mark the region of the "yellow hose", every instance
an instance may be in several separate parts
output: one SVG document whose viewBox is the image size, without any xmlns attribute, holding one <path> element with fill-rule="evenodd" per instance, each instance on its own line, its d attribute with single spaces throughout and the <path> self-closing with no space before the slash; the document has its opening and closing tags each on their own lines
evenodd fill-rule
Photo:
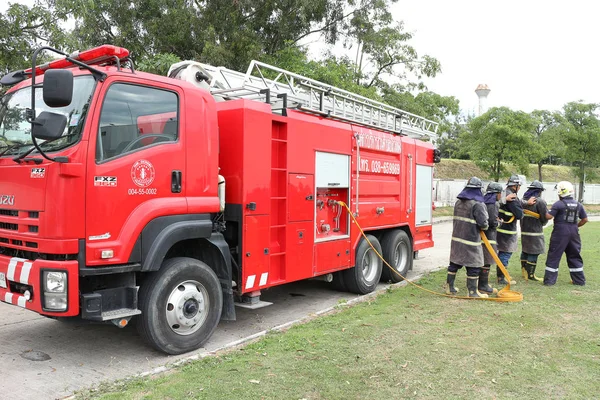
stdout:
<svg viewBox="0 0 600 400">
<path fill-rule="evenodd" d="M 449 294 L 436 292 L 425 288 L 409 280 L 403 276 L 389 264 L 375 248 L 369 240 L 350 209 L 343 201 L 337 201 L 338 204 L 345 207 L 363 237 L 367 242 L 371 248 L 383 262 L 390 269 L 401 278 L 410 284 L 428 293 L 439 296 L 459 299 L 472 300 L 483 300 L 499 302 L 518 302 L 523 300 L 523 296 L 521 293 L 510 290 L 510 283 L 498 292 L 496 297 L 474 297 L 450 295 Z M 483 231 L 482 230 L 481 234 L 487 249 L 507 278 L 509 282 L 511 278 L 507 271 L 493 250 Z"/>
<path fill-rule="evenodd" d="M 540 214 L 534 212 L 526 209 L 524 209 L 524 214 L 525 214 L 529 215 L 538 219 L 540 218 Z"/>
</svg>

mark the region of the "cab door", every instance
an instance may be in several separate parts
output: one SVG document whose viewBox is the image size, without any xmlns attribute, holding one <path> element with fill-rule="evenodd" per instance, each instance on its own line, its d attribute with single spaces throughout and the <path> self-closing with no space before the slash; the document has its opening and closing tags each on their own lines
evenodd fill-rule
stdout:
<svg viewBox="0 0 600 400">
<path fill-rule="evenodd" d="M 109 79 L 103 84 L 100 105 L 95 112 L 89 144 L 89 154 L 86 177 L 86 265 L 116 264 L 141 261 L 141 244 L 133 245 L 139 237 L 142 229 L 150 220 L 167 215 L 186 214 L 187 210 L 185 179 L 185 136 L 182 129 L 185 116 L 182 111 L 183 93 L 178 87 L 130 78 L 127 82 L 121 81 L 116 77 Z"/>
</svg>

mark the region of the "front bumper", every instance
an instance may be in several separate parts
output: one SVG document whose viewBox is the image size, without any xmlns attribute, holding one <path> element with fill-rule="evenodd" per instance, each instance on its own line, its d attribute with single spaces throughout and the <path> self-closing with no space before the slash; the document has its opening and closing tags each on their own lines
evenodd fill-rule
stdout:
<svg viewBox="0 0 600 400">
<path fill-rule="evenodd" d="M 76 316 L 80 313 L 79 300 L 79 290 L 78 261 L 50 261 L 40 259 L 33 261 L 15 257 L 0 256 L 0 270 L 5 276 L 7 288 L 0 287 L 0 300 L 6 303 L 18 306 L 48 316 Z M 63 271 L 67 273 L 67 309 L 61 312 L 45 311 L 43 307 L 43 295 L 42 274 L 43 270 Z M 25 288 L 31 293 L 28 301 L 24 294 Z"/>
</svg>

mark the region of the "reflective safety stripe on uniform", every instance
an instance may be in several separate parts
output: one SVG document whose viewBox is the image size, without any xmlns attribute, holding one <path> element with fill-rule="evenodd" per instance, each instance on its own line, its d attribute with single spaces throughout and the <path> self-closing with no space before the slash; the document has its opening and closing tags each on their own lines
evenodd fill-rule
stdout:
<svg viewBox="0 0 600 400">
<path fill-rule="evenodd" d="M 557 273 L 558 272 L 558 268 L 554 268 L 546 267 L 545 270 L 551 272 Z"/>
<path fill-rule="evenodd" d="M 454 216 L 453 219 L 456 220 L 460 221 L 467 222 L 474 224 L 476 224 L 477 223 L 475 219 L 472 219 L 458 216 Z"/>
<path fill-rule="evenodd" d="M 499 212 L 509 216 L 513 216 L 514 214 L 508 211 L 501 209 L 499 209 Z"/>
<path fill-rule="evenodd" d="M 506 230 L 498 228 L 497 231 L 498 232 L 502 233 L 507 234 L 513 235 L 517 233 L 517 231 L 514 231 Z"/>
<path fill-rule="evenodd" d="M 569 268 L 570 272 L 581 272 L 583 271 L 583 267 L 578 267 L 580 268 Z"/>
<path fill-rule="evenodd" d="M 521 235 L 530 236 L 544 236 L 544 233 L 542 232 L 521 232 Z"/>
<path fill-rule="evenodd" d="M 455 237 L 452 237 L 452 240 L 468 245 L 473 246 L 480 246 L 481 244 L 481 242 L 474 242 L 459 238 Z"/>
</svg>

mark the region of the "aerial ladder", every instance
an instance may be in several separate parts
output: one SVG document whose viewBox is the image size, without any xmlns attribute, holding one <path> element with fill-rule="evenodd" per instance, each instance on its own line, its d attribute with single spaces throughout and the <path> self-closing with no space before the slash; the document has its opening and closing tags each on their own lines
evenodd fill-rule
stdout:
<svg viewBox="0 0 600 400">
<path fill-rule="evenodd" d="M 300 111 L 386 131 L 393 134 L 404 135 L 418 139 L 435 141 L 437 135 L 438 123 L 411 113 L 325 83 L 261 62 L 253 60 L 245 73 L 193 61 L 183 61 L 172 65 L 168 72 L 169 77 L 188 81 L 196 86 L 210 91 L 217 101 L 223 101 L 242 98 L 260 101 L 271 104 L 273 111 L 286 115 L 287 109 L 295 109 Z"/>
</svg>

